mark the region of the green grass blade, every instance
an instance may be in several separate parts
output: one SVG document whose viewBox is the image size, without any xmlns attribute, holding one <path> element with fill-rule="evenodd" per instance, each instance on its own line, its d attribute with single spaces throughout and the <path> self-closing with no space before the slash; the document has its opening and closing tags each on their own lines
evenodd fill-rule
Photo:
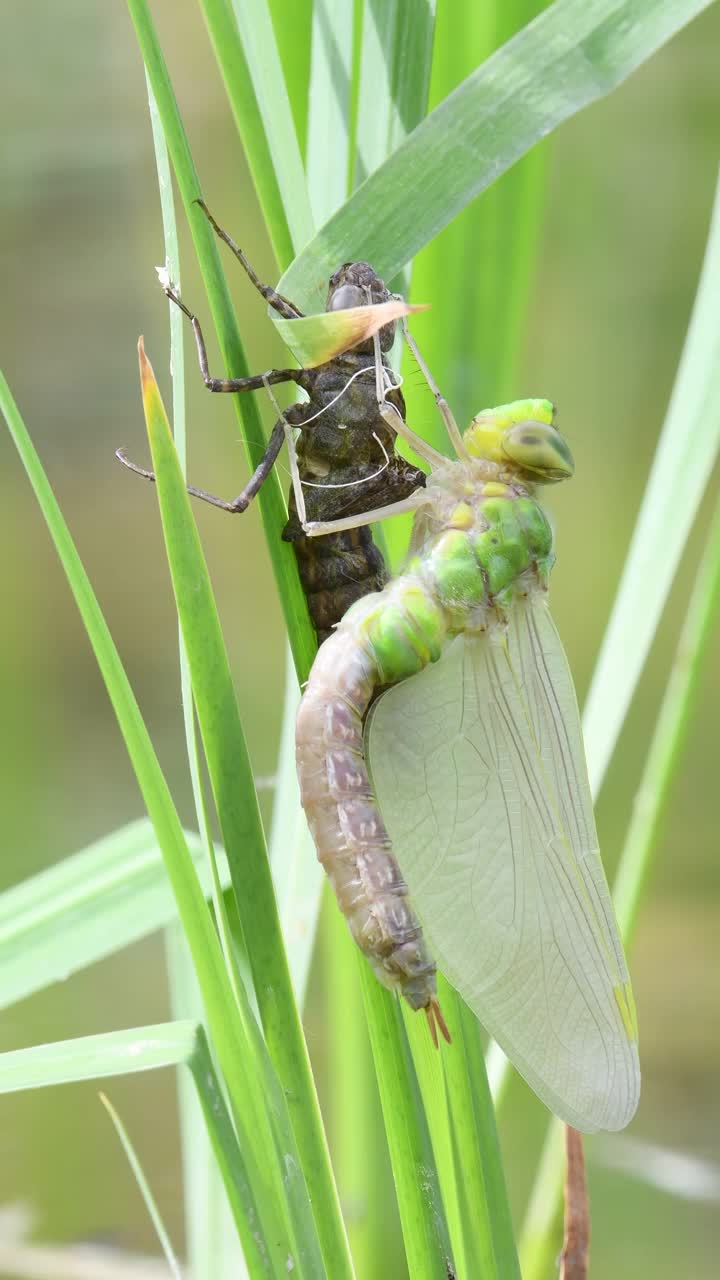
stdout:
<svg viewBox="0 0 720 1280">
<path fill-rule="evenodd" d="M 295 757 L 295 724 L 299 695 L 294 668 L 289 654 L 286 666 L 286 689 L 269 848 L 271 867 L 281 925 L 294 992 L 299 1008 L 303 1009 L 320 905 L 321 892 L 325 877 L 301 807 Z"/>
<path fill-rule="evenodd" d="M 635 926 L 641 890 L 647 874 L 649 861 L 668 795 L 669 786 L 685 744 L 690 718 L 695 708 L 699 677 L 707 658 L 720 596 L 720 504 L 717 504 L 687 610 L 673 665 L 656 724 L 614 883 L 614 897 L 618 920 L 625 938 L 630 939 Z"/>
<path fill-rule="evenodd" d="M 203 784 L 199 746 L 197 737 L 189 663 L 182 630 L 178 627 L 178 639 L 182 708 L 188 761 L 198 828 L 203 835 L 210 870 L 214 911 L 229 977 L 236 993 L 239 982 L 232 943 L 230 939 L 220 876 L 216 860 Z M 170 161 L 156 102 L 148 81 L 149 106 L 159 190 L 166 255 L 165 262 L 171 280 L 180 288 L 180 271 L 179 252 L 172 186 Z M 179 309 L 168 300 L 170 320 L 170 360 L 175 428 L 175 442 L 182 473 L 186 480 L 186 456 L 187 452 L 184 371 L 183 316 Z"/>
<path fill-rule="evenodd" d="M 145 1026 L 32 1047 L 0 1054 L 0 1092 L 7 1093 L 67 1083 L 141 1072 L 189 1062 L 195 1050 L 198 1027 L 192 1020 Z"/>
<path fill-rule="evenodd" d="M 428 0 L 420 5 L 409 6 L 401 0 L 365 0 L 363 7 L 362 39 L 355 146 L 356 156 L 353 185 L 357 186 L 391 154 L 419 122 L 426 112 L 431 69 L 436 0 Z"/>
<path fill-rule="evenodd" d="M 268 1152 L 273 1150 L 267 1106 L 278 1093 L 273 1081 L 240 1019 L 218 942 L 174 806 L 116 650 L 58 506 L 5 380 L 0 376 L 0 402 L 17 449 L 28 474 L 70 584 L 112 702 L 161 849 L 195 965 L 210 1029 L 235 1109 L 235 1117 L 252 1166 L 252 1184 L 259 1189 L 258 1230 L 266 1237 L 268 1255 L 284 1266 L 291 1241 L 278 1209 L 290 1196 L 284 1180 L 285 1167 L 268 1160 Z"/>
<path fill-rule="evenodd" d="M 301 156 L 306 155 L 309 72 L 311 60 L 313 0 L 293 0 L 293 5 L 288 5 L 286 0 L 269 0 L 275 35 L 281 59 L 285 91 L 291 104 Z"/>
<path fill-rule="evenodd" d="M 177 919 L 178 910 L 151 823 L 144 819 L 116 831 L 0 894 L 0 1009 L 7 1006 L 81 970 Z M 210 895 L 210 877 L 200 841 L 190 832 L 185 837 L 204 896 Z M 230 877 L 223 857 L 220 877 L 226 886 Z"/>
<path fill-rule="evenodd" d="M 305 175 L 273 27 L 266 0 L 200 0 L 228 97 L 247 158 L 278 264 L 284 267 L 292 260 L 294 253 L 312 237 L 314 226 L 305 184 Z"/>
<path fill-rule="evenodd" d="M 665 694 L 661 705 L 614 882 L 613 894 L 621 933 L 626 946 L 630 944 L 637 919 L 641 890 L 646 882 L 671 781 L 686 741 L 688 728 L 695 705 L 700 674 L 707 657 L 720 601 L 720 506 L 718 502 L 696 578 Z M 562 1125 L 553 1124 L 550 1128 L 523 1231 L 522 1250 L 524 1280 L 541 1280 L 551 1263 L 556 1244 L 555 1229 L 561 1206 L 564 1154 Z"/>
<path fill-rule="evenodd" d="M 453 1144 L 450 1108 L 445 1072 L 445 1045 L 438 1051 L 432 1043 L 424 1017 L 419 1017 L 403 1003 L 401 1007 L 406 1034 L 433 1152 L 439 1190 L 446 1218 L 454 1267 L 459 1275 L 467 1274 L 471 1257 L 484 1276 L 489 1253 L 477 1239 L 473 1224 L 468 1232 L 463 1218 L 457 1166 Z M 447 1018 L 448 1009 L 455 1001 L 454 991 L 440 984 L 442 1014 Z M 485 1207 L 482 1201 L 476 1211 L 475 1217 L 485 1220 Z M 473 1253 L 473 1245 L 479 1245 L 478 1251 Z M 488 1270 L 488 1279 L 494 1273 Z"/>
<path fill-rule="evenodd" d="M 519 1247 L 522 1269 L 523 1280 L 543 1280 L 554 1271 L 554 1261 L 558 1251 L 558 1238 L 556 1232 L 559 1222 L 565 1165 L 565 1129 L 562 1123 L 554 1118 L 549 1125 L 541 1156 L 536 1169 L 535 1178 L 521 1232 Z"/>
<path fill-rule="evenodd" d="M 225 1098 L 209 1049 L 204 1030 L 200 1025 L 197 1036 L 195 1051 L 188 1064 L 195 1084 L 217 1165 L 224 1184 L 229 1206 L 242 1244 L 245 1265 L 252 1280 L 259 1275 L 287 1276 L 288 1255 L 270 1265 L 262 1238 L 258 1236 L 255 1224 L 259 1221 L 252 1166 L 248 1165 L 245 1147 L 239 1145 Z M 297 1266 L 298 1274 L 305 1274 L 303 1267 Z M 266 1159 L 271 1157 L 268 1149 Z"/>
<path fill-rule="evenodd" d="M 379 984 L 364 958 L 358 954 L 357 959 L 383 1113 L 386 1134 L 392 1165 L 410 1280 L 446 1280 L 451 1252 L 436 1168 L 408 1046 L 403 1032 L 402 1017 L 397 999 Z"/>
<path fill-rule="evenodd" d="M 719 179 L 705 257 L 694 308 L 668 410 L 617 595 L 594 674 L 583 717 L 590 778 L 594 793 L 599 789 L 656 630 L 667 596 L 717 455 L 720 442 L 720 329 L 717 300 L 720 296 L 720 183 Z"/>
<path fill-rule="evenodd" d="M 207 293 L 225 368 L 231 375 L 240 376 L 248 372 L 233 306 L 221 266 L 214 235 L 205 217 L 194 202 L 202 193 L 172 88 L 146 0 L 127 0 L 149 79 L 158 108 L 169 152 L 188 221 Z M 299 677 L 305 680 L 315 652 L 315 638 L 298 576 L 293 549 L 279 537 L 286 518 L 286 508 L 277 477 L 273 472 L 263 486 L 258 499 L 271 558 Z M 263 453 L 263 433 L 257 408 L 251 396 L 232 396 L 234 408 L 242 429 L 248 456 L 254 468 Z"/>
<path fill-rule="evenodd" d="M 155 1230 L 170 1271 L 176 1280 L 182 1280 L 181 1270 L 168 1233 L 137 1154 L 119 1114 L 105 1094 L 101 1092 L 100 1099 L 109 1115 L 125 1153 Z"/>
<path fill-rule="evenodd" d="M 441 1061 L 446 1097 L 446 1125 L 452 1134 L 454 1168 L 447 1169 L 447 1157 L 438 1163 L 442 1191 L 452 1233 L 454 1214 L 457 1218 L 465 1258 L 472 1261 L 484 1277 L 500 1280 L 518 1280 L 520 1276 L 492 1103 L 484 1067 L 477 1021 L 449 985 L 440 978 L 439 985 L 440 1002 L 452 1037 L 452 1046 L 441 1048 Z M 417 1047 L 431 1060 L 440 1057 L 421 1035 L 425 1030 L 410 1013 L 405 1020 L 414 1024 L 414 1036 L 422 1041 Z M 442 1135 L 436 1136 L 431 1128 L 436 1156 Z M 451 1197 L 456 1201 L 452 1215 L 450 1209 Z M 425 1105 L 432 1125 L 432 1112 Z"/>
<path fill-rule="evenodd" d="M 483 406 L 506 402 L 517 394 L 515 371 L 521 349 L 522 330 L 542 218 L 548 150 L 548 145 L 534 148 L 425 247 L 413 263 L 413 299 L 431 301 L 434 309 L 413 321 L 413 333 L 433 373 L 462 426 Z M 433 102 L 442 101 L 462 80 L 544 7 L 540 0 L 516 0 L 511 6 L 497 0 L 480 6 L 441 7 L 437 23 L 431 94 Z M 443 428 L 423 382 L 412 377 L 413 363 L 406 353 L 404 369 L 409 418 L 436 447 L 447 449 Z"/>
<path fill-rule="evenodd" d="M 285 1092 L 327 1270 L 339 1277 L 352 1271 L 307 1054 L 290 981 L 251 772 L 226 653 L 201 547 L 165 413 L 149 363 L 141 350 L 143 399 L 171 574 L 190 665 L 199 724 L 255 987 L 255 992 L 271 1058 Z"/>
<path fill-rule="evenodd" d="M 484 1063 L 479 1027 L 475 1017 L 459 999 L 459 1018 L 458 1043 L 463 1045 L 464 1061 L 446 1065 L 446 1071 L 459 1069 L 460 1078 L 454 1089 L 449 1086 L 453 1124 L 458 1150 L 458 1162 L 464 1181 L 466 1168 L 472 1168 L 473 1163 L 480 1166 L 474 1174 L 479 1190 L 465 1196 L 465 1213 L 472 1216 L 482 1180 L 492 1232 L 495 1261 L 499 1276 L 503 1278 L 520 1276 L 513 1226 L 499 1147 L 494 1106 Z M 469 1193 L 470 1182 L 463 1181 L 464 1186 Z"/>
<path fill-rule="evenodd" d="M 330 1087 L 326 1111 L 329 1136 L 342 1204 L 346 1207 L 346 1219 L 357 1276 L 371 1276 L 378 1257 L 386 1256 L 389 1242 L 398 1226 L 385 1197 L 393 1192 L 388 1182 L 384 1145 L 384 1135 L 367 1027 L 363 1015 L 356 947 L 327 881 L 320 918 L 319 949 L 326 998 L 323 1008 L 327 1079 Z"/>
<path fill-rule="evenodd" d="M 219 1168 L 216 1161 L 194 1083 L 189 1073 L 179 1072 L 177 1076 L 178 1107 L 183 1165 L 183 1194 L 187 1265 L 191 1276 L 213 1276 L 220 1280 L 229 1280 L 223 1259 L 226 1252 L 238 1280 L 245 1275 L 239 1241 L 231 1218 Z M 203 1016 L 202 1000 L 186 942 L 180 928 L 172 924 L 165 931 L 165 947 L 171 1006 L 174 1018 L 192 1018 L 199 1023 Z"/>
<path fill-rule="evenodd" d="M 350 161 L 350 131 L 352 88 L 353 12 L 352 0 L 315 0 L 313 11 L 312 57 L 308 107 L 307 178 L 311 205 L 316 225 L 321 225 L 344 203 L 349 187 Z M 325 276 L 325 281 L 341 263 L 359 257 L 354 251 L 345 259 L 339 258 Z M 324 298 L 318 306 L 308 310 L 321 310 L 324 306 Z"/>
<path fill-rule="evenodd" d="M 711 0 L 558 0 L 475 71 L 416 128 L 404 144 L 371 176 L 317 234 L 282 279 L 280 288 L 310 312 L 319 308 L 318 286 L 341 261 L 366 257 L 384 277 L 390 279 L 463 208 L 548 133 L 585 106 L 611 91 L 703 9 Z"/>
</svg>

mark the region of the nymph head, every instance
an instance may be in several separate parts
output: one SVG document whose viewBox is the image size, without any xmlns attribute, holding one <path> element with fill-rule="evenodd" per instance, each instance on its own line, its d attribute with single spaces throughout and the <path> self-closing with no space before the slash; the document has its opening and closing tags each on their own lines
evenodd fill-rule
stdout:
<svg viewBox="0 0 720 1280">
<path fill-rule="evenodd" d="M 389 301 L 392 296 L 383 281 L 368 262 L 361 261 L 343 264 L 330 279 L 326 307 L 327 311 L 343 310 L 373 304 L 379 304 Z M 379 330 L 381 351 L 386 352 L 392 347 L 395 334 L 395 326 L 394 321 Z M 374 344 L 371 339 L 358 345 L 352 349 L 362 353 L 372 353 Z"/>
</svg>

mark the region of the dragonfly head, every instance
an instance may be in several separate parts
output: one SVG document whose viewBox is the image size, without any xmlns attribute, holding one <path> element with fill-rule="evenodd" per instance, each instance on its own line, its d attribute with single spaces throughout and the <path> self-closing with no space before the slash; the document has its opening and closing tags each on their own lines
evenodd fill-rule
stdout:
<svg viewBox="0 0 720 1280">
<path fill-rule="evenodd" d="M 326 307 L 327 312 L 387 302 L 392 296 L 384 283 L 369 263 L 363 261 L 346 263 L 336 271 L 330 279 Z M 392 347 L 395 334 L 395 326 L 394 321 L 379 330 L 381 351 L 386 352 Z M 360 343 L 352 350 L 370 354 L 373 350 L 373 343 L 371 339 L 364 343 Z"/>
<path fill-rule="evenodd" d="M 523 480 L 533 483 L 554 483 L 572 476 L 574 472 L 574 463 L 569 447 L 555 425 L 556 408 L 550 401 L 541 399 L 525 399 L 491 409 L 482 411 L 473 418 L 463 437 L 465 446 L 471 457 L 511 466 Z"/>
</svg>

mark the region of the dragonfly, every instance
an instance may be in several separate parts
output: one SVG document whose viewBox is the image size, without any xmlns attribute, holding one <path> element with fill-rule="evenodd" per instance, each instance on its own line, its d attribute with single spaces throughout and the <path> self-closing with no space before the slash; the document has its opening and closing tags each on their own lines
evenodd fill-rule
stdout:
<svg viewBox="0 0 720 1280">
<path fill-rule="evenodd" d="M 375 521 L 403 510 L 414 514 L 409 556 L 404 572 L 354 605 L 319 650 L 297 715 L 296 754 L 302 801 L 317 850 L 353 935 L 381 982 L 427 1016 L 433 1039 L 450 1039 L 437 996 L 437 965 L 544 1103 L 562 1119 L 582 1132 L 622 1129 L 636 1112 L 640 1081 L 636 1018 L 630 980 L 598 845 L 576 696 L 569 665 L 548 607 L 549 577 L 554 560 L 553 531 L 536 493 L 541 486 L 571 478 L 575 465 L 549 400 L 529 398 L 479 412 L 462 435 L 425 366 L 456 456 L 421 453 L 430 468 L 425 487 L 407 499 L 361 517 Z"/>
<path fill-rule="evenodd" d="M 204 336 L 197 316 L 186 306 L 172 282 L 160 275 L 166 296 L 184 312 L 193 327 L 200 370 L 206 387 L 213 393 L 239 393 L 266 388 L 279 414 L 261 461 L 240 494 L 228 501 L 195 486 L 187 486 L 191 494 L 233 514 L 245 511 L 269 474 L 286 440 L 290 450 L 293 485 L 289 501 L 289 519 L 282 536 L 294 546 L 301 581 L 319 643 L 323 641 L 353 602 L 384 585 L 388 576 L 383 557 L 364 521 L 336 529 L 333 522 L 406 497 L 424 484 L 425 473 L 396 452 L 395 420 L 382 415 L 378 405 L 392 404 L 398 418 L 405 420 L 405 401 L 386 357 L 394 342 L 395 324 L 392 320 L 348 350 L 335 351 L 333 320 L 355 308 L 382 307 L 396 299 L 369 263 L 362 261 L 343 264 L 328 280 L 329 346 L 333 357 L 311 367 L 272 369 L 260 374 L 234 378 L 217 378 L 210 373 Z M 284 321 L 308 320 L 297 305 L 263 282 L 233 238 L 218 224 L 203 201 L 197 201 L 220 239 L 227 244 L 262 297 Z M 293 381 L 308 398 L 280 412 L 270 387 Z M 153 481 L 154 474 L 130 461 L 122 449 L 116 455 L 130 469 Z M 329 527 L 322 537 L 307 538 L 304 525 L 321 521 Z M 297 446 L 292 434 L 299 429 Z"/>
</svg>

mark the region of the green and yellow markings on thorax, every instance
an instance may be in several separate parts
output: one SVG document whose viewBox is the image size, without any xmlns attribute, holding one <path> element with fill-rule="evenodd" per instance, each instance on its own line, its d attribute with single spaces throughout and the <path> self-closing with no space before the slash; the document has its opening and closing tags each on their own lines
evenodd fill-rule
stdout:
<svg viewBox="0 0 720 1280">
<path fill-rule="evenodd" d="M 525 594 L 534 587 L 545 588 L 554 558 L 552 532 L 546 516 L 533 495 L 535 485 L 559 480 L 572 475 L 573 462 L 567 445 L 554 426 L 555 407 L 545 399 L 526 399 L 481 412 L 472 420 L 462 439 L 467 455 L 433 473 L 428 482 L 435 531 L 409 563 L 404 574 L 379 594 L 355 605 L 345 619 L 360 628 L 373 653 L 382 683 L 392 683 L 406 678 L 439 658 L 446 638 L 467 631 L 484 629 L 493 620 L 501 621 L 518 590 Z"/>
</svg>

